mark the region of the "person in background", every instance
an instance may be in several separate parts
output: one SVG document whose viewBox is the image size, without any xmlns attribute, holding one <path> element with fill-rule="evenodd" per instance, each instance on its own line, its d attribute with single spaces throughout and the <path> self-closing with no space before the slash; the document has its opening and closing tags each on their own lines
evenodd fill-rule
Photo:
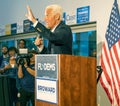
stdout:
<svg viewBox="0 0 120 106">
<path fill-rule="evenodd" d="M 18 47 L 19 49 L 26 48 L 26 41 L 24 39 L 20 39 L 18 43 Z"/>
<path fill-rule="evenodd" d="M 8 47 L 4 45 L 3 47 L 2 45 L 2 48 L 1 52 L 2 50 L 2 55 L 0 57 L 0 73 L 3 73 L 4 72 L 4 68 L 6 64 L 7 65 L 9 60 L 8 49 Z"/>
<path fill-rule="evenodd" d="M 19 92 L 20 92 L 19 98 L 20 102 L 20 106 L 26 106 L 28 101 L 31 100 L 32 106 L 35 106 L 35 55 L 38 53 L 34 50 L 32 50 L 28 53 L 32 53 L 32 57 L 22 59 L 24 60 L 21 61 L 25 61 L 24 62 L 22 65 L 20 61 L 22 60 L 17 60 L 19 61 L 18 68 L 18 77 L 20 80 L 20 85 L 21 87 Z"/>
<path fill-rule="evenodd" d="M 62 14 L 63 16 L 62 8 L 61 6 L 54 4 L 56 5 L 50 5 L 46 7 L 45 12 L 45 16 L 44 18 L 46 23 L 46 27 L 39 22 L 37 20 L 34 16 L 30 7 L 28 6 L 27 5 L 28 14 L 27 12 L 26 16 L 33 24 L 33 26 L 37 32 L 41 35 L 41 37 L 45 38 L 49 41 L 47 51 L 47 53 L 54 54 L 72 54 L 72 33 L 70 27 L 65 24 L 64 23 L 62 20 Z"/>
<path fill-rule="evenodd" d="M 13 47 L 10 47 L 8 50 L 9 58 L 9 62 L 6 66 L 5 64 L 4 70 L 5 71 L 1 74 L 6 75 L 9 77 L 9 81 L 10 85 L 9 83 L 10 91 L 11 95 L 10 96 L 11 99 L 13 104 L 15 104 L 15 106 L 19 106 L 18 98 L 17 95 L 18 91 L 17 87 L 18 83 L 17 85 L 17 78 L 18 80 L 17 75 L 17 61 L 16 63 L 17 55 L 18 51 L 17 48 Z"/>
<path fill-rule="evenodd" d="M 28 48 L 26 46 L 26 40 L 24 39 L 20 39 L 18 42 L 18 56 L 22 54 L 27 54 L 28 52 Z"/>
</svg>

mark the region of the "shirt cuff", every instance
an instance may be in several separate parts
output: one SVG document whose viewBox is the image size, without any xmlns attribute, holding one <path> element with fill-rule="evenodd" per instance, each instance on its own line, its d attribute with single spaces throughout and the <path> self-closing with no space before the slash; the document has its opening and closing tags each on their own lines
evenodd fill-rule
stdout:
<svg viewBox="0 0 120 106">
<path fill-rule="evenodd" d="M 38 21 L 37 21 L 33 24 L 33 28 L 34 26 L 35 28 L 38 23 Z"/>
<path fill-rule="evenodd" d="M 38 47 L 39 52 L 41 52 L 43 50 L 44 46 L 45 45 L 41 45 L 41 47 Z"/>
</svg>

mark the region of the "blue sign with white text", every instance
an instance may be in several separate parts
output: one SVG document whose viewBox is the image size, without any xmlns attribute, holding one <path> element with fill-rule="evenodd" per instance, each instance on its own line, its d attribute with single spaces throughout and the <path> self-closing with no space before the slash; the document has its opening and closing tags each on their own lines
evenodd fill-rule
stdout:
<svg viewBox="0 0 120 106">
<path fill-rule="evenodd" d="M 23 21 L 23 31 L 26 32 L 30 32 L 34 31 L 34 29 L 32 25 L 32 22 L 27 19 Z"/>
<path fill-rule="evenodd" d="M 65 23 L 66 23 L 66 12 L 63 13 L 62 21 Z"/>
<path fill-rule="evenodd" d="M 77 8 L 77 23 L 80 23 L 89 22 L 89 21 L 90 7 L 88 6 L 83 7 Z"/>
<path fill-rule="evenodd" d="M 15 24 L 11 24 L 11 34 L 16 34 L 17 32 L 17 23 L 13 23 Z"/>
</svg>

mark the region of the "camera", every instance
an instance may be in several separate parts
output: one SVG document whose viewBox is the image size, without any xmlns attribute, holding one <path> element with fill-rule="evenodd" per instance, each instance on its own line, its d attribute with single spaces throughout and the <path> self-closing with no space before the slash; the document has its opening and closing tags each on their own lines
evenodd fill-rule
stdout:
<svg viewBox="0 0 120 106">
<path fill-rule="evenodd" d="M 23 65 L 25 64 L 25 60 L 28 64 L 30 62 L 30 58 L 34 55 L 30 54 L 20 54 L 22 55 L 18 55 L 17 59 L 18 57 L 18 64 Z"/>
<path fill-rule="evenodd" d="M 25 63 L 23 58 L 19 58 L 18 63 L 18 64 L 22 65 L 26 64 Z"/>
<path fill-rule="evenodd" d="M 30 58 L 33 56 L 30 52 L 29 55 L 27 51 L 29 50 L 25 49 L 20 49 L 19 51 L 19 55 L 17 56 L 18 62 L 17 63 L 21 65 L 23 65 L 25 64 L 26 61 L 28 65 L 30 62 Z M 22 51 L 22 52 L 21 53 L 21 51 Z"/>
</svg>

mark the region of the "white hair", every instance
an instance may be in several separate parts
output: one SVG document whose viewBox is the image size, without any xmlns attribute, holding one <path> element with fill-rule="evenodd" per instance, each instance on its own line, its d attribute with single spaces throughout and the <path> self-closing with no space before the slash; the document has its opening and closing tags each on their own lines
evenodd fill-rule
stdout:
<svg viewBox="0 0 120 106">
<path fill-rule="evenodd" d="M 54 14 L 58 14 L 56 13 L 60 14 L 60 20 L 62 20 L 63 12 L 62 7 L 56 4 L 52 4 L 54 5 L 50 5 L 45 8 L 48 9 L 52 9 L 52 13 Z"/>
</svg>

